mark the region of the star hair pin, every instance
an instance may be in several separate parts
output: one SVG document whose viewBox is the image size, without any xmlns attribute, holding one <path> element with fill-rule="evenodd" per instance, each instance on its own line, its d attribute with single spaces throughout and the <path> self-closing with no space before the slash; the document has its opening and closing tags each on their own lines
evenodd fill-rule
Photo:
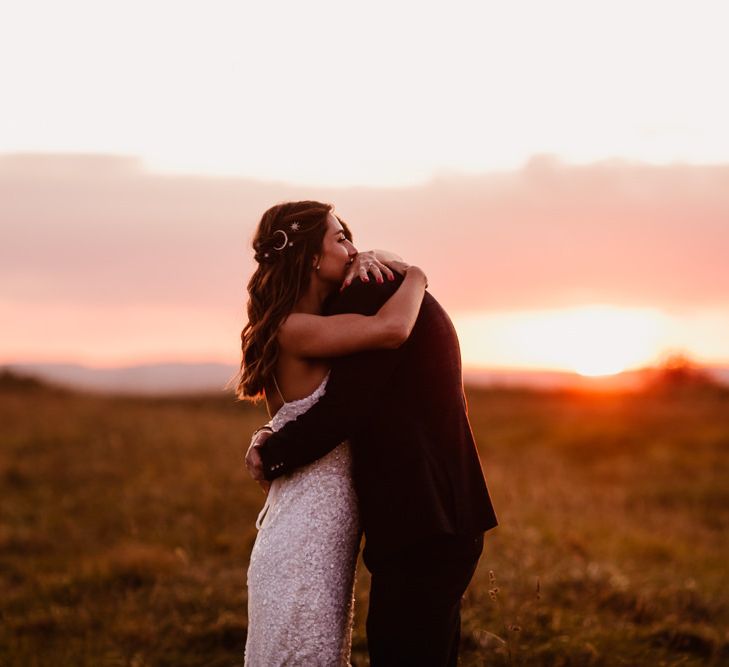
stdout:
<svg viewBox="0 0 729 667">
<path fill-rule="evenodd" d="M 295 221 L 291 223 L 290 227 L 291 231 L 299 231 L 300 227 L 300 226 L 299 222 Z"/>
</svg>

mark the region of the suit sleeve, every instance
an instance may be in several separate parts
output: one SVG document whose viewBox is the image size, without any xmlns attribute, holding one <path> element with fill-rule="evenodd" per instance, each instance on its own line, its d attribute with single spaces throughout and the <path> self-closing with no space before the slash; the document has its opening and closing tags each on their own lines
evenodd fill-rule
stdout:
<svg viewBox="0 0 729 667">
<path fill-rule="evenodd" d="M 394 372 L 402 356 L 401 348 L 366 351 L 333 359 L 329 379 L 324 393 L 310 409 L 269 437 L 259 448 L 265 479 L 270 480 L 322 457 L 347 438 L 365 419 L 376 403 L 378 391 Z M 345 312 L 373 315 L 403 281 L 399 276 L 394 282 L 385 284 L 355 282 L 335 299 L 329 310 L 330 315 Z"/>
</svg>

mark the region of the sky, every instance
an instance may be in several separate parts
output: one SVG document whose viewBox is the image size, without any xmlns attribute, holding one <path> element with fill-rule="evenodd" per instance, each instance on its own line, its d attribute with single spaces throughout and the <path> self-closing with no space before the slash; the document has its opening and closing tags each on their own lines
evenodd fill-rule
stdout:
<svg viewBox="0 0 729 667">
<path fill-rule="evenodd" d="M 28 2 L 0 3 L 0 319 L 0 362 L 53 360 L 105 365 L 158 361 L 237 361 L 247 278 L 253 268 L 249 242 L 262 211 L 279 200 L 316 198 L 331 202 L 353 228 L 360 247 L 388 247 L 427 268 L 431 290 L 449 311 L 458 329 L 466 366 L 560 368 L 596 375 L 646 363 L 679 348 L 708 363 L 729 363 L 729 262 L 729 88 L 720 84 L 729 49 L 724 33 L 729 11 L 723 2 L 292 2 Z"/>
</svg>

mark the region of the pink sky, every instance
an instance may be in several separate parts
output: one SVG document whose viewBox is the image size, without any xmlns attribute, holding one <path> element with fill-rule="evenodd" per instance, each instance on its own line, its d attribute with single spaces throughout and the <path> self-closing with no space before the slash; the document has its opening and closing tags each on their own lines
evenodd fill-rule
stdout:
<svg viewBox="0 0 729 667">
<path fill-rule="evenodd" d="M 564 308 L 603 301 L 619 306 L 656 308 L 686 321 L 710 312 L 720 319 L 729 313 L 729 166 L 658 166 L 614 160 L 570 167 L 548 156 L 536 156 L 520 170 L 470 175 L 443 173 L 424 185 L 405 187 L 306 187 L 246 179 L 155 174 L 143 170 L 136 159 L 101 155 L 0 155 L 0 276 L 0 361 L 78 361 L 101 365 L 159 360 L 213 360 L 238 363 L 238 334 L 243 323 L 245 285 L 253 267 L 249 242 L 262 211 L 278 201 L 307 198 L 331 202 L 353 229 L 358 248 L 389 247 L 427 270 L 431 291 L 453 315 Z M 716 360 L 729 360 L 729 337 L 724 350 L 716 343 L 711 349 Z"/>
</svg>

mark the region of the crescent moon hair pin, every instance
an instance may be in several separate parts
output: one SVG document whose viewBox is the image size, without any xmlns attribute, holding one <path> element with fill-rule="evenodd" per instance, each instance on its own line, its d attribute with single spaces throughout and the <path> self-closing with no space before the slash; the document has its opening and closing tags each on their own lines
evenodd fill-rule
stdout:
<svg viewBox="0 0 729 667">
<path fill-rule="evenodd" d="M 273 234 L 274 237 L 277 234 L 282 234 L 283 236 L 283 241 L 280 246 L 273 245 L 273 249 L 276 250 L 281 250 L 287 246 L 288 242 L 288 237 L 285 231 L 283 230 L 276 230 Z"/>
</svg>

